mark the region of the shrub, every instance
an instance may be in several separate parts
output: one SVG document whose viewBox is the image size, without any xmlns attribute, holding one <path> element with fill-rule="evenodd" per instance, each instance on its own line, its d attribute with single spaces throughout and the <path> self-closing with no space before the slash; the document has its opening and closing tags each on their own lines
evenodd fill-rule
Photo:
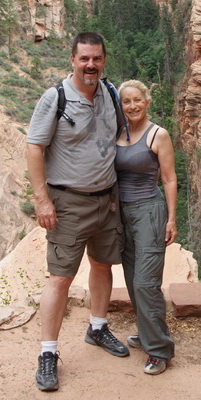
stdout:
<svg viewBox="0 0 201 400">
<path fill-rule="evenodd" d="M 35 210 L 35 208 L 33 204 L 28 200 L 26 201 L 23 203 L 22 202 L 21 209 L 25 214 L 26 214 L 30 216 L 34 214 Z"/>
<path fill-rule="evenodd" d="M 22 240 L 26 235 L 26 233 L 24 229 L 19 233 L 19 240 Z"/>
<path fill-rule="evenodd" d="M 15 98 L 17 97 L 17 93 L 15 89 L 9 86 L 4 86 L 0 91 L 1 96 L 6 97 L 10 98 L 8 99 Z"/>
</svg>

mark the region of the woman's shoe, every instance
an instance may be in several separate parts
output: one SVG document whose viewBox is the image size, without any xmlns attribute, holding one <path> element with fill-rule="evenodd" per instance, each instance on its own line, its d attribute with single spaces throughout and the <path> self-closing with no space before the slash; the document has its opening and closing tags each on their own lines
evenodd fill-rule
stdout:
<svg viewBox="0 0 201 400">
<path fill-rule="evenodd" d="M 128 344 L 132 347 L 137 348 L 142 348 L 142 345 L 140 340 L 139 335 L 131 335 L 133 336 L 129 336 L 127 339 Z"/>
<path fill-rule="evenodd" d="M 165 359 L 159 359 L 156 357 L 149 356 L 149 357 L 145 365 L 144 370 L 145 373 L 153 375 L 157 375 L 165 371 L 166 367 L 167 367 L 167 363 Z"/>
</svg>

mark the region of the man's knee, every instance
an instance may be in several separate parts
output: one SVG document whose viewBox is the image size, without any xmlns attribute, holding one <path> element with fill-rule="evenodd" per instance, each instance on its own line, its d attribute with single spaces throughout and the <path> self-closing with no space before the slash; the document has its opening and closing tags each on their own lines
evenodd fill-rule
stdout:
<svg viewBox="0 0 201 400">
<path fill-rule="evenodd" d="M 91 268 L 100 269 L 106 269 L 111 270 L 111 266 L 112 266 L 111 264 L 107 264 L 101 263 L 97 261 L 95 261 L 92 257 L 88 256 L 89 261 L 91 266 Z"/>
<path fill-rule="evenodd" d="M 52 288 L 54 290 L 58 291 L 67 290 L 70 286 L 74 278 L 74 276 L 57 276 L 59 275 L 50 274 L 49 280 L 49 284 Z"/>
</svg>

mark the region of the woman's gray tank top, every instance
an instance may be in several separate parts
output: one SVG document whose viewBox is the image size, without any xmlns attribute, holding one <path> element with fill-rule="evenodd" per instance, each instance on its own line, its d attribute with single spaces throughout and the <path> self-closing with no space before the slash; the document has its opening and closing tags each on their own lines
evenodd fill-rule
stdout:
<svg viewBox="0 0 201 400">
<path fill-rule="evenodd" d="M 135 144 L 127 146 L 121 146 L 117 145 L 117 152 L 115 162 L 115 167 L 116 167 L 119 185 L 120 201 L 127 202 L 139 201 L 144 199 L 156 197 L 161 197 L 162 193 L 157 185 L 159 165 L 158 156 L 147 146 L 147 136 L 150 130 L 154 126 L 153 122 L 144 133 L 140 140 Z"/>
</svg>

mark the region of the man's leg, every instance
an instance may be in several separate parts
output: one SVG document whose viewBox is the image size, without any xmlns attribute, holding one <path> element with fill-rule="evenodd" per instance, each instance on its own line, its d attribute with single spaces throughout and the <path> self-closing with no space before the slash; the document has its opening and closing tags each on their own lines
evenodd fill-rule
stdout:
<svg viewBox="0 0 201 400">
<path fill-rule="evenodd" d="M 74 277 L 62 277 L 51 274 L 47 284 L 44 289 L 41 298 L 40 307 L 40 311 L 42 330 L 42 349 L 41 354 L 38 359 L 39 366 L 36 375 L 36 384 L 39 389 L 45 391 L 50 391 L 57 390 L 59 386 L 57 374 L 57 367 L 58 355 L 56 351 L 57 349 L 57 341 L 67 303 L 69 287 Z"/>
<path fill-rule="evenodd" d="M 51 274 L 47 284 L 44 289 L 41 297 L 40 306 L 40 311 L 42 330 L 42 341 L 53 341 L 57 340 L 62 322 L 68 298 L 68 291 L 74 277 L 64 277 L 58 276 Z"/>
<path fill-rule="evenodd" d="M 89 277 L 89 286 L 91 297 L 91 315 L 102 318 L 106 318 L 110 298 L 112 289 L 112 276 L 111 265 L 103 264 L 98 263 L 90 257 L 88 257 L 90 262 L 91 267 Z"/>
<path fill-rule="evenodd" d="M 90 325 L 88 329 L 85 337 L 85 341 L 90 344 L 101 346 L 104 350 L 115 356 L 123 357 L 129 355 L 129 351 L 127 347 L 114 336 L 109 330 L 107 324 L 107 319 L 106 319 L 108 308 L 112 287 L 112 278 L 111 265 L 98 263 L 90 257 L 89 258 L 91 268 L 89 278 L 89 286 L 91 297 L 91 308 Z"/>
</svg>

